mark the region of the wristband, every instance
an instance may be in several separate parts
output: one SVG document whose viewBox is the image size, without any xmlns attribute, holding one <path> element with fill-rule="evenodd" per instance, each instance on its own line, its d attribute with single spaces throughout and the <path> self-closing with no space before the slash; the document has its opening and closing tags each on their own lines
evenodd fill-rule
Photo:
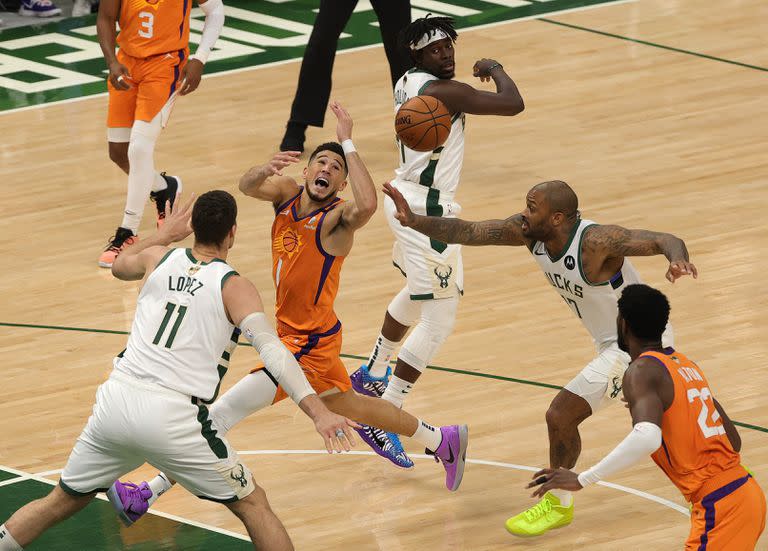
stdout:
<svg viewBox="0 0 768 551">
<path fill-rule="evenodd" d="M 489 67 L 487 70 L 490 74 L 490 71 L 497 67 L 499 67 L 503 69 L 503 65 L 502 64 L 497 62 Z"/>
<path fill-rule="evenodd" d="M 346 156 L 347 155 L 356 151 L 354 144 L 351 139 L 345 139 L 341 144 L 343 150 Z"/>
</svg>

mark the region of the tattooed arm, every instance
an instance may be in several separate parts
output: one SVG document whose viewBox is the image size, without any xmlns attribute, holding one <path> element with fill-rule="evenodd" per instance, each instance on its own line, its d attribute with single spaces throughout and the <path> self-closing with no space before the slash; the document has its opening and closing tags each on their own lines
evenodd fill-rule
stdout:
<svg viewBox="0 0 768 551">
<path fill-rule="evenodd" d="M 586 256 L 606 261 L 615 260 L 622 262 L 625 256 L 648 256 L 662 254 L 666 257 L 670 264 L 666 276 L 668 280 L 672 282 L 685 275 L 692 275 L 695 279 L 698 274 L 695 266 L 689 262 L 689 255 L 684 241 L 674 235 L 646 230 L 630 230 L 616 225 L 606 225 L 589 228 L 584 236 L 583 251 Z"/>
<path fill-rule="evenodd" d="M 451 243 L 476 246 L 487 245 L 530 246 L 533 242 L 522 235 L 522 218 L 520 214 L 513 215 L 505 220 L 490 220 L 478 222 L 471 222 L 455 218 L 448 218 L 418 215 L 413 213 L 401 193 L 389 184 L 384 184 L 384 193 L 392 199 L 397 209 L 395 216 L 403 226 L 410 227 L 434 239 L 447 243 Z"/>
</svg>

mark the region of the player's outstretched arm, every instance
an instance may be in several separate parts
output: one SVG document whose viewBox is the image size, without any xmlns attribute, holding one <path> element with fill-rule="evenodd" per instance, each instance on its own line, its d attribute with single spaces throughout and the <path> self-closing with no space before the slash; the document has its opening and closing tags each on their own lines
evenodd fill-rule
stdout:
<svg viewBox="0 0 768 551">
<path fill-rule="evenodd" d="M 583 246 L 585 252 L 589 251 L 594 255 L 606 258 L 617 258 L 627 256 L 648 256 L 662 254 L 666 257 L 670 264 L 665 277 L 671 282 L 683 276 L 688 275 L 697 278 L 698 273 L 695 265 L 690 262 L 687 248 L 683 240 L 671 234 L 646 230 L 631 230 L 615 225 L 596 226 L 588 230 L 584 238 Z"/>
<path fill-rule="evenodd" d="M 496 85 L 497 91 L 493 92 L 478 90 L 469 85 L 454 80 L 444 79 L 434 81 L 425 89 L 423 93 L 440 99 L 452 113 L 462 112 L 470 114 L 512 116 L 516 115 L 524 110 L 524 102 L 515 83 L 505 72 L 502 65 L 493 59 L 482 59 L 477 61 L 473 67 L 474 76 L 485 82 L 492 79 Z"/>
<path fill-rule="evenodd" d="M 269 374 L 284 388 L 286 392 L 312 420 L 318 433 L 322 436 L 329 453 L 347 451 L 355 444 L 351 429 L 360 426 L 346 418 L 329 411 L 309 384 L 302 370 L 291 353 L 283 345 L 263 311 L 263 304 L 256 288 L 247 278 L 236 275 L 227 279 L 222 290 L 222 297 L 225 309 L 230 320 L 241 329 L 243 336 L 259 353 Z"/>
<path fill-rule="evenodd" d="M 299 162 L 300 152 L 277 152 L 268 163 L 251 167 L 241 178 L 239 184 L 240 191 L 246 195 L 262 200 L 272 202 L 274 207 L 277 208 L 299 192 L 299 186 L 293 178 L 283 175 L 283 169 L 291 165 Z"/>
<path fill-rule="evenodd" d="M 493 245 L 519 246 L 523 245 L 530 246 L 532 241 L 523 236 L 521 214 L 516 214 L 504 220 L 491 220 L 472 222 L 456 218 L 448 218 L 418 215 L 412 212 L 405 199 L 397 189 L 387 183 L 383 189 L 384 193 L 392 199 L 396 207 L 395 217 L 403 226 L 410 227 L 432 238 L 443 242 L 474 246 Z"/>
<path fill-rule="evenodd" d="M 175 208 L 171 209 L 170 200 L 166 204 L 166 211 L 167 215 L 163 226 L 149 238 L 139 241 L 125 248 L 114 260 L 111 270 L 115 277 L 122 280 L 140 280 L 153 271 L 157 264 L 168 251 L 168 245 L 183 240 L 193 232 L 190 224 L 194 199 L 194 195 L 182 206 L 180 200 L 181 196 L 177 195 L 175 202 Z"/>
<path fill-rule="evenodd" d="M 532 495 L 539 498 L 552 489 L 575 491 L 609 477 L 641 461 L 658 449 L 662 441 L 661 425 L 665 407 L 663 396 L 663 386 L 672 384 L 663 367 L 648 359 L 639 358 L 626 370 L 623 382 L 623 391 L 632 415 L 633 429 L 627 437 L 603 459 L 591 468 L 579 474 L 567 469 L 543 469 L 534 474 L 527 488 L 536 488 Z"/>
<path fill-rule="evenodd" d="M 351 142 L 353 122 L 351 117 L 344 107 L 338 102 L 334 101 L 329 105 L 337 120 L 337 138 L 344 149 L 348 172 L 348 179 L 355 200 L 346 204 L 340 222 L 349 229 L 356 230 L 368 222 L 375 212 L 377 207 L 377 197 L 374 182 L 366 166 Z"/>
<path fill-rule="evenodd" d="M 118 61 L 116 55 L 116 24 L 119 16 L 120 8 L 120 0 L 105 0 L 99 3 L 99 9 L 96 23 L 98 40 L 109 72 L 109 80 L 116 90 L 127 90 L 131 88 L 129 81 L 131 77 L 130 76 L 127 68 Z"/>
</svg>

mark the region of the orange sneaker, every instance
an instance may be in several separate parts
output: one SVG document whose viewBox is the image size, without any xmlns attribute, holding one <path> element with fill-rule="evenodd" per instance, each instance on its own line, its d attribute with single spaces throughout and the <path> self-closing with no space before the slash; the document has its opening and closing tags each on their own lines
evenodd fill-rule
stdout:
<svg viewBox="0 0 768 551">
<path fill-rule="evenodd" d="M 155 202 L 158 214 L 157 221 L 157 227 L 160 228 L 164 222 L 166 214 L 165 210 L 166 206 L 166 201 L 170 200 L 171 208 L 173 208 L 177 194 L 182 191 L 182 180 L 177 176 L 169 176 L 164 172 L 160 174 L 165 180 L 167 184 L 166 189 L 150 193 L 150 199 Z"/>
<path fill-rule="evenodd" d="M 98 263 L 100 267 L 107 268 L 111 268 L 114 261 L 117 256 L 125 247 L 130 245 L 137 241 L 138 237 L 129 229 L 118 227 L 114 236 L 110 239 L 106 248 L 99 258 Z"/>
</svg>

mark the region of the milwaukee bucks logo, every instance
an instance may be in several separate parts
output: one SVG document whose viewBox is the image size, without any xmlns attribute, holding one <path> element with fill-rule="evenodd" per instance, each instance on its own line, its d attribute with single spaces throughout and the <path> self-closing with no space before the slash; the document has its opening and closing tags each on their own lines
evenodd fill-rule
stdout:
<svg viewBox="0 0 768 551">
<path fill-rule="evenodd" d="M 446 288 L 448 287 L 450 275 L 452 274 L 452 267 L 449 266 L 447 273 L 443 274 L 436 267 L 434 270 L 435 275 L 437 276 L 440 281 L 440 288 Z"/>
<path fill-rule="evenodd" d="M 620 383 L 621 382 L 619 377 L 613 377 L 612 379 L 612 383 L 613 389 L 610 395 L 610 397 L 615 399 L 621 392 L 622 391 L 622 387 Z"/>
<path fill-rule="evenodd" d="M 244 469 L 241 463 L 236 466 L 239 468 L 239 474 L 236 474 L 234 467 L 231 473 L 230 472 L 230 477 L 235 481 L 240 483 L 241 487 L 246 487 L 248 483 L 245 476 Z"/>
</svg>

